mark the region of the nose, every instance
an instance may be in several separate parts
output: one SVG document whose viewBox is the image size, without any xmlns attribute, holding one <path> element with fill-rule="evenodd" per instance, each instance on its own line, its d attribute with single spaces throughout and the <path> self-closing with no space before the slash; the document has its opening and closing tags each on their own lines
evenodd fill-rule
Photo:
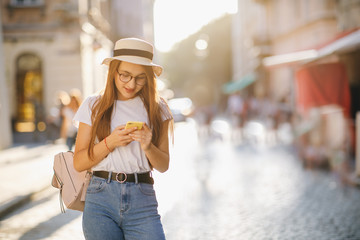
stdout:
<svg viewBox="0 0 360 240">
<path fill-rule="evenodd" d="M 134 89 L 136 86 L 136 81 L 134 77 L 130 78 L 132 79 L 127 83 L 127 86 L 131 88 L 132 89 Z"/>
</svg>

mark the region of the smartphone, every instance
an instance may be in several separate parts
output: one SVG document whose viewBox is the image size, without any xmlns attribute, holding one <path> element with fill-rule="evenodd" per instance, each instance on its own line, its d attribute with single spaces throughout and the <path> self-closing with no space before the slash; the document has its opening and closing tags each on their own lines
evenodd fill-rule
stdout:
<svg viewBox="0 0 360 240">
<path fill-rule="evenodd" d="M 142 122 L 130 121 L 126 123 L 125 129 L 129 129 L 135 127 L 137 127 L 138 130 L 141 130 L 143 126 L 144 123 Z"/>
</svg>

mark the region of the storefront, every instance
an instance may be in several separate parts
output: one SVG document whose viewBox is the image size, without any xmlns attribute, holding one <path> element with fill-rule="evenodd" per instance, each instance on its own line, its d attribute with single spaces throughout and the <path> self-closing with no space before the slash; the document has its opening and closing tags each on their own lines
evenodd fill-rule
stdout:
<svg viewBox="0 0 360 240">
<path fill-rule="evenodd" d="M 290 73 L 292 79 L 293 105 L 297 120 L 295 130 L 299 138 L 302 139 L 302 153 L 305 158 L 324 158 L 324 153 L 327 159 L 335 150 L 344 151 L 348 155 L 353 154 L 355 145 L 355 116 L 356 112 L 360 111 L 359 101 L 360 91 L 360 73 L 358 65 L 360 61 L 360 30 L 356 29 L 351 31 L 342 33 L 323 45 L 301 51 L 268 57 L 263 59 L 263 65 L 267 68 L 269 72 L 277 72 Z M 337 138 L 343 141 L 330 141 Z"/>
</svg>

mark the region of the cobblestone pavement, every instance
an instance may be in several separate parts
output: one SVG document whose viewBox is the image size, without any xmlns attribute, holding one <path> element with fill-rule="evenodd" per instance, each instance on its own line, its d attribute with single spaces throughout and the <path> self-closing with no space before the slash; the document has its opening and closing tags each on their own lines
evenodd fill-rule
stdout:
<svg viewBox="0 0 360 240">
<path fill-rule="evenodd" d="M 0 222 L 0 239 L 13 240 L 17 239 L 22 240 L 49 239 L 54 239 L 58 240 L 63 239 L 84 239 L 81 229 L 81 213 L 76 211 L 68 210 L 63 215 L 60 211 L 59 198 L 58 192 L 54 189 L 49 188 L 49 189 L 38 194 L 34 198 L 32 202 L 22 207 Z"/>
<path fill-rule="evenodd" d="M 360 192 L 358 188 L 341 186 L 335 175 L 324 171 L 304 170 L 290 147 L 283 146 L 241 145 L 235 146 L 227 142 L 217 140 L 198 143 L 195 130 L 187 125 L 179 125 L 172 155 L 170 170 L 164 174 L 154 173 L 159 207 L 166 235 L 168 240 L 236 239 L 311 239 L 321 240 L 360 239 Z M 59 208 L 58 196 L 56 190 L 50 189 L 35 197 L 32 203 L 25 206 L 7 218 L 0 222 L 0 239 L 83 239 L 81 228 L 81 213 L 73 211 L 61 214 Z"/>
<path fill-rule="evenodd" d="M 239 147 L 234 151 L 227 146 L 208 146 L 204 159 L 200 156 L 194 161 L 203 161 L 210 165 L 204 169 L 194 172 L 194 178 L 186 183 L 187 188 L 180 189 L 182 195 L 173 210 L 164 215 L 164 226 L 168 233 L 168 239 L 276 239 L 360 239 L 360 215 L 359 190 L 354 188 L 343 188 L 335 178 L 327 173 L 315 171 L 304 171 L 293 155 L 291 150 L 280 148 L 258 150 Z M 205 166 L 205 164 L 194 162 L 195 165 Z"/>
<path fill-rule="evenodd" d="M 167 238 L 172 240 L 189 239 L 256 239 L 311 239 L 321 240 L 360 239 L 360 192 L 358 188 L 342 186 L 335 175 L 325 171 L 311 170 L 304 170 L 300 161 L 296 157 L 292 148 L 284 146 L 254 146 L 244 145 L 234 146 L 225 142 L 214 141 L 197 144 L 189 142 L 189 137 L 187 131 L 178 131 L 188 137 L 181 138 L 180 145 L 187 145 L 187 151 L 179 149 L 174 155 L 183 157 L 174 157 L 172 165 L 166 182 L 160 182 L 158 191 L 160 206 L 164 205 L 168 202 L 175 203 L 163 215 L 164 227 L 167 233 Z"/>
</svg>

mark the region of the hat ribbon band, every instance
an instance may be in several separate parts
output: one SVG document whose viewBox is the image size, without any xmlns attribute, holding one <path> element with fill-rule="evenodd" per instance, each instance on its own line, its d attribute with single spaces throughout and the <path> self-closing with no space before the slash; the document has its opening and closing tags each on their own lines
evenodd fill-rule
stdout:
<svg viewBox="0 0 360 240">
<path fill-rule="evenodd" d="M 149 59 L 152 60 L 153 56 L 154 55 L 150 52 L 136 49 L 116 49 L 118 50 L 114 50 L 114 56 L 118 56 L 127 55 L 133 56 L 144 57 Z"/>
</svg>

